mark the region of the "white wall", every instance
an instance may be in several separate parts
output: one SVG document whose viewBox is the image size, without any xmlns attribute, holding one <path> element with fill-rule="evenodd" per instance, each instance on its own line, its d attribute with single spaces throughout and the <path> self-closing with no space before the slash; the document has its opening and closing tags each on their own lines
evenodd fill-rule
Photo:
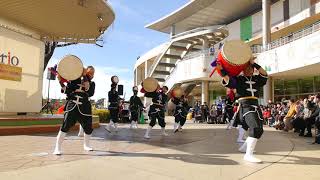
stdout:
<svg viewBox="0 0 320 180">
<path fill-rule="evenodd" d="M 11 55 L 17 56 L 19 58 L 20 64 L 17 66 L 22 68 L 22 77 L 21 81 L 16 81 L 6 80 L 0 79 L 0 113 L 3 112 L 9 113 L 14 112 L 39 112 L 42 106 L 42 94 L 43 70 L 44 48 L 44 43 L 36 39 L 12 31 L 4 28 L 0 27 L 0 53 L 6 53 L 10 51 Z"/>
<path fill-rule="evenodd" d="M 252 27 L 253 37 L 257 36 L 257 35 L 261 34 L 262 28 L 262 12 L 259 12 L 255 14 L 252 17 Z"/>
<path fill-rule="evenodd" d="M 290 18 L 286 24 L 286 26 L 291 25 L 300 21 L 306 18 L 310 17 L 310 1 L 308 0 L 290 0 L 289 5 L 290 10 L 289 11 Z M 271 6 L 271 26 L 274 27 L 281 27 L 284 25 L 283 18 L 284 20 L 283 13 L 284 15 L 283 8 L 283 3 L 284 2 L 280 1 Z M 261 36 L 262 30 L 262 13 L 261 11 L 252 15 L 252 28 L 253 36 L 251 37 Z M 227 26 L 229 30 L 229 37 L 226 39 L 229 40 L 236 39 L 240 39 L 240 20 L 237 20 L 227 25 Z M 316 3 L 315 13 L 320 13 L 320 3 Z"/>
<path fill-rule="evenodd" d="M 178 62 L 176 67 L 165 83 L 165 85 L 169 87 L 169 90 L 174 84 L 178 83 L 191 80 L 204 78 L 208 78 L 210 73 L 212 69 L 210 65 L 211 61 L 212 61 L 213 57 L 209 56 L 205 56 L 204 54 L 190 59 L 180 61 Z"/>
<path fill-rule="evenodd" d="M 271 22 L 271 26 L 275 25 L 279 23 L 283 22 L 284 18 L 283 6 L 283 2 L 281 1 L 280 1 L 276 3 L 271 6 L 271 16 L 270 20 Z M 262 22 L 262 19 L 261 20 Z"/>
<path fill-rule="evenodd" d="M 315 33 L 298 40 L 292 42 L 283 46 L 277 48 L 260 54 L 257 58 L 259 64 L 263 67 L 267 66 L 272 69 L 267 73 L 272 74 L 286 71 L 314 64 L 320 62 L 320 31 Z M 316 71 L 319 72 L 319 70 Z"/>
<path fill-rule="evenodd" d="M 238 20 L 236 21 L 231 23 L 227 25 L 227 27 L 229 31 L 229 36 L 225 39 L 228 40 L 239 40 L 241 36 L 240 35 L 240 20 Z"/>
</svg>

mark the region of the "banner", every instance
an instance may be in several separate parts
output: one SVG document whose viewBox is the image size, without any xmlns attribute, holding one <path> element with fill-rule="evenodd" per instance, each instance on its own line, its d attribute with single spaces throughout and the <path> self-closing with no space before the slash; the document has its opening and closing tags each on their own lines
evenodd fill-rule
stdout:
<svg viewBox="0 0 320 180">
<path fill-rule="evenodd" d="M 0 64 L 0 79 L 15 81 L 21 81 L 22 73 L 22 68 L 20 67 L 11 66 L 6 64 Z"/>
</svg>

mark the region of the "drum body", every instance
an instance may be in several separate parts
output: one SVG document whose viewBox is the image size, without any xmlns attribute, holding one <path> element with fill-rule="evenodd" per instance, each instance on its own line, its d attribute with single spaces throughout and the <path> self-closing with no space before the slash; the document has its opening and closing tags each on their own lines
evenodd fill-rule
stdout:
<svg viewBox="0 0 320 180">
<path fill-rule="evenodd" d="M 79 78 L 83 75 L 84 70 L 82 62 L 77 56 L 71 55 L 67 55 L 58 63 L 57 70 L 58 74 L 63 78 L 69 81 L 75 80 Z"/>
<path fill-rule="evenodd" d="M 234 40 L 230 41 L 227 41 L 223 46 L 217 57 L 217 62 L 220 63 L 223 68 L 228 74 L 230 76 L 236 76 L 240 74 L 249 64 L 249 62 L 252 57 L 252 52 L 250 48 L 247 44 L 240 40 Z M 217 70 L 220 75 L 221 75 L 221 71 Z"/>
<path fill-rule="evenodd" d="M 155 79 L 151 77 L 146 78 L 143 82 L 143 89 L 147 92 L 153 92 L 157 90 L 159 86 L 158 81 Z"/>
</svg>

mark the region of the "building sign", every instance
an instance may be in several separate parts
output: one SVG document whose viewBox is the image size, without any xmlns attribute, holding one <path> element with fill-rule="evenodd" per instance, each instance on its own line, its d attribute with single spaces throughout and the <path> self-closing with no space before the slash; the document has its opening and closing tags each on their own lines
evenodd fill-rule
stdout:
<svg viewBox="0 0 320 180">
<path fill-rule="evenodd" d="M 20 62 L 18 57 L 16 56 L 11 55 L 11 53 L 9 52 L 7 53 L 1 53 L 0 56 L 0 79 L 15 81 L 21 81 L 22 73 L 22 68 L 20 67 L 16 67 L 18 66 Z"/>
<path fill-rule="evenodd" d="M 20 67 L 11 66 L 6 64 L 1 64 L 0 62 L 0 79 L 15 81 L 21 81 L 22 73 L 22 68 Z"/>
</svg>

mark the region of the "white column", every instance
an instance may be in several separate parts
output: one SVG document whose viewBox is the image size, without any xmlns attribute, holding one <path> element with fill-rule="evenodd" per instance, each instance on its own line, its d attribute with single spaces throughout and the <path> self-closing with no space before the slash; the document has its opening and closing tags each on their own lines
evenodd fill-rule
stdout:
<svg viewBox="0 0 320 180">
<path fill-rule="evenodd" d="M 135 69 L 134 72 L 134 85 L 137 86 L 138 86 L 138 82 L 137 69 Z"/>
<path fill-rule="evenodd" d="M 144 66 L 145 64 L 145 68 L 144 71 L 145 69 L 144 75 L 145 73 L 145 78 L 149 77 L 148 76 L 148 61 L 145 61 Z"/>
<path fill-rule="evenodd" d="M 148 77 L 148 61 L 145 61 L 144 66 L 144 74 L 145 76 L 144 75 L 145 79 Z M 145 108 L 147 104 L 147 99 L 148 98 L 144 97 L 144 104 Z"/>
<path fill-rule="evenodd" d="M 202 90 L 201 95 L 201 103 L 204 104 L 204 102 L 207 102 L 208 105 L 209 101 L 208 103 L 209 97 L 209 95 L 208 97 L 209 93 L 209 82 L 207 81 L 202 81 L 202 85 L 201 86 Z"/>
<path fill-rule="evenodd" d="M 266 84 L 263 88 L 263 97 L 265 104 L 267 104 L 269 100 L 273 101 L 273 97 L 272 96 L 273 92 L 272 83 L 273 80 L 269 77 L 269 78 Z"/>
<path fill-rule="evenodd" d="M 176 31 L 175 24 L 174 24 L 171 26 L 170 39 L 172 39 L 172 37 L 176 35 Z"/>
<path fill-rule="evenodd" d="M 271 39 L 271 31 L 270 14 L 271 8 L 270 4 L 271 4 L 270 0 L 262 0 L 262 10 L 263 16 L 262 23 L 263 21 L 262 28 L 262 35 L 263 45 L 263 49 L 266 50 L 267 48 L 268 43 L 270 43 Z"/>
</svg>

